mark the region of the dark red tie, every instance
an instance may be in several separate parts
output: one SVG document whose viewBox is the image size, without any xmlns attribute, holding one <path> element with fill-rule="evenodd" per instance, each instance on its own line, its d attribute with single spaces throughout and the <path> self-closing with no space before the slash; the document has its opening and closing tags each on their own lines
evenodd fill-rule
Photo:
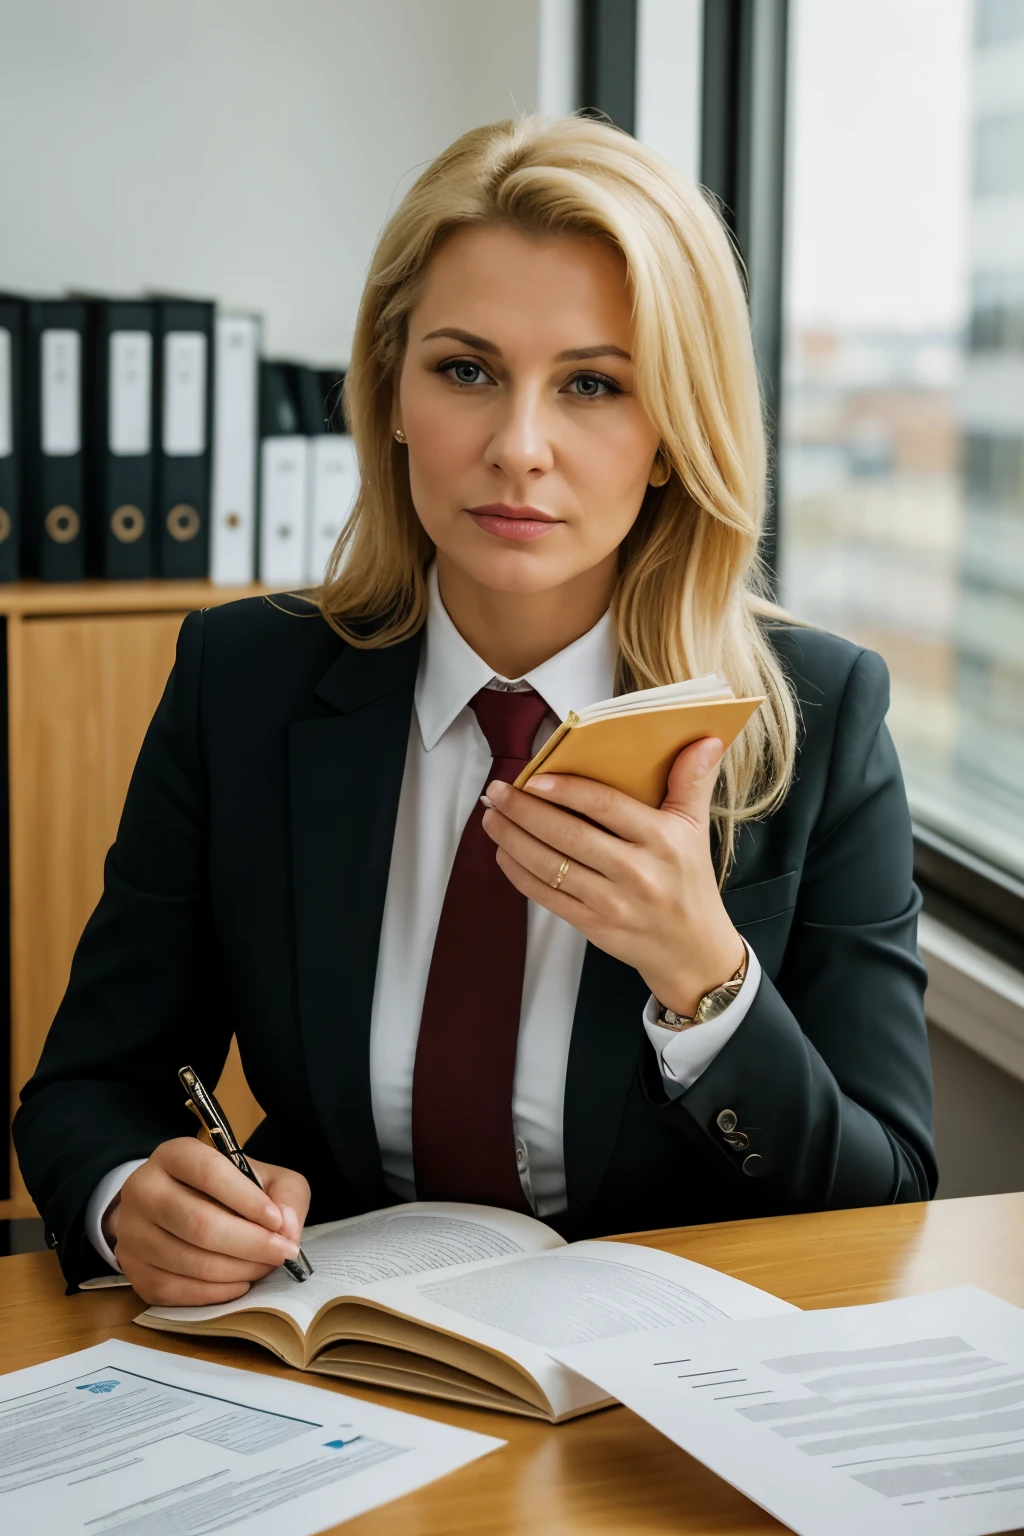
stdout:
<svg viewBox="0 0 1024 1536">
<path fill-rule="evenodd" d="M 447 886 L 432 954 L 415 1060 L 412 1106 L 413 1151 L 417 1198 L 476 1202 L 529 1211 L 518 1175 L 512 1115 L 512 1096 L 526 953 L 527 899 L 517 891 L 495 862 L 496 846 L 482 828 L 483 807 L 477 802 L 463 830 Z M 533 742 L 549 706 L 535 691 L 513 692 L 484 688 L 470 701 L 494 758 L 487 779 L 513 780 L 533 755 Z"/>
</svg>

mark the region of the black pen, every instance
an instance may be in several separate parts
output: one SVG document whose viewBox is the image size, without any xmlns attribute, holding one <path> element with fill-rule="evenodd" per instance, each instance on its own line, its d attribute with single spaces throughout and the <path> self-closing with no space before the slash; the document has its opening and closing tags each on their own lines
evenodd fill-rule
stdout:
<svg viewBox="0 0 1024 1536">
<path fill-rule="evenodd" d="M 214 1147 L 226 1156 L 242 1173 L 262 1190 L 260 1179 L 246 1158 L 215 1096 L 206 1090 L 190 1065 L 178 1070 L 178 1076 L 188 1096 L 188 1107 L 198 1116 Z M 284 1268 L 298 1281 L 303 1282 L 314 1272 L 300 1246 L 297 1259 L 284 1259 Z"/>
</svg>

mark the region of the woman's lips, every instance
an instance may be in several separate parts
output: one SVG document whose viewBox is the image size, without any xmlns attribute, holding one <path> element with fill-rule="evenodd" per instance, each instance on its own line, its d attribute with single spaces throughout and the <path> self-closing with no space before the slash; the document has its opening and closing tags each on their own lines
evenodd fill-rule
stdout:
<svg viewBox="0 0 1024 1536">
<path fill-rule="evenodd" d="M 551 520 L 511 516 L 489 512 L 468 510 L 468 514 L 477 526 L 500 538 L 517 541 L 527 541 L 539 538 L 546 534 L 559 525 L 557 520 Z"/>
</svg>

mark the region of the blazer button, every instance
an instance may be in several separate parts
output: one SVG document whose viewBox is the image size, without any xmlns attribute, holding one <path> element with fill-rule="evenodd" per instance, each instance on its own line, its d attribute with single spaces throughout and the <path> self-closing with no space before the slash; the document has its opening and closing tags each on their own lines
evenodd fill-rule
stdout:
<svg viewBox="0 0 1024 1536">
<path fill-rule="evenodd" d="M 736 1150 L 745 1150 L 750 1146 L 749 1137 L 745 1132 L 737 1130 L 734 1133 L 725 1135 L 723 1138 L 729 1146 Z"/>
<path fill-rule="evenodd" d="M 738 1123 L 738 1118 L 734 1110 L 730 1109 L 723 1109 L 718 1115 L 716 1121 L 718 1127 L 724 1134 L 730 1134 L 735 1131 Z"/>
<path fill-rule="evenodd" d="M 760 1177 L 764 1171 L 764 1167 L 763 1160 L 760 1154 L 755 1153 L 751 1153 L 743 1160 L 742 1167 L 743 1174 L 753 1177 Z"/>
</svg>

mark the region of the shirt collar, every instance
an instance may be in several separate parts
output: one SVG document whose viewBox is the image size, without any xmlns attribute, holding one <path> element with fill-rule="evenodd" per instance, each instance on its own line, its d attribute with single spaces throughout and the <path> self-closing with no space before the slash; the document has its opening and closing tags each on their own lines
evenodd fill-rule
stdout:
<svg viewBox="0 0 1024 1536">
<path fill-rule="evenodd" d="M 473 650 L 456 629 L 441 600 L 435 561 L 428 572 L 429 607 L 415 690 L 416 711 L 424 747 L 429 752 L 477 692 L 497 675 Z M 563 720 L 571 711 L 613 696 L 618 649 L 611 613 L 607 611 L 592 628 L 567 647 L 523 676 L 525 680 L 543 697 L 554 714 Z"/>
</svg>

